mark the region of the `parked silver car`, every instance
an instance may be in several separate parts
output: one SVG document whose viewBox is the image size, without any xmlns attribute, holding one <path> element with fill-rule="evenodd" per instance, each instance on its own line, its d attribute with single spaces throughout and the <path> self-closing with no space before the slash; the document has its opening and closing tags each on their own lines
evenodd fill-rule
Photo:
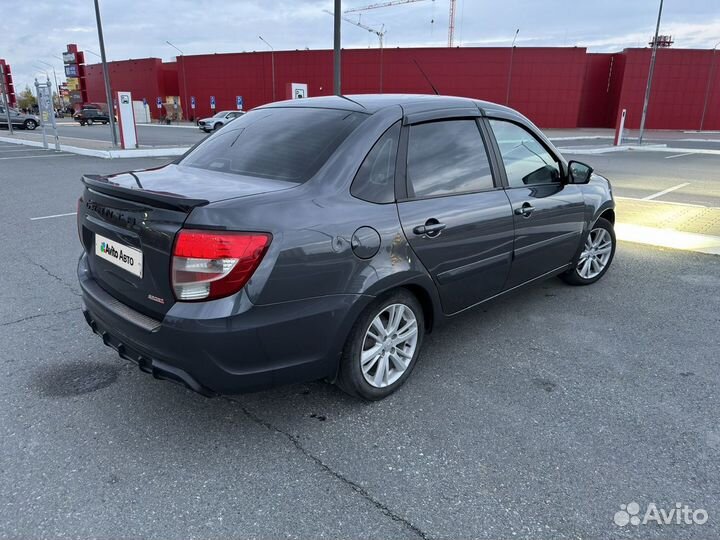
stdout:
<svg viewBox="0 0 720 540">
<path fill-rule="evenodd" d="M 202 119 L 198 121 L 198 125 L 201 131 L 210 132 L 216 130 L 232 120 L 245 114 L 245 111 L 237 110 L 233 110 L 229 111 L 222 111 L 215 114 L 214 116 Z"/>
<path fill-rule="evenodd" d="M 13 108 L 9 109 L 11 123 L 14 128 L 19 128 L 33 130 L 41 123 L 38 116 L 21 113 L 17 110 Z M 7 128 L 8 121 L 4 105 L 0 105 L 0 127 Z"/>
</svg>

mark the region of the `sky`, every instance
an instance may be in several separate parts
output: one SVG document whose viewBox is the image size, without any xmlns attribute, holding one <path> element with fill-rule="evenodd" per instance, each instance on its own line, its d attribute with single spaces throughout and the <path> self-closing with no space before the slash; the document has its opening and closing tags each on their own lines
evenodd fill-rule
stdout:
<svg viewBox="0 0 720 540">
<path fill-rule="evenodd" d="M 259 34 L 277 50 L 332 48 L 333 20 L 324 10 L 333 10 L 333 0 L 100 0 L 108 60 L 153 57 L 171 60 L 179 53 L 165 42 L 170 41 L 187 55 L 211 53 L 267 50 Z M 456 46 L 510 46 L 518 28 L 516 46 L 581 46 L 592 52 L 620 51 L 624 48 L 646 46 L 655 29 L 660 0 L 456 0 Z M 99 53 L 93 0 L 0 0 L 5 15 L 0 18 L 0 54 L 11 66 L 17 93 L 37 77 L 53 76 L 51 65 L 55 67 L 59 83 L 64 80 L 60 56 L 68 43 L 77 43 L 82 50 Z M 385 30 L 385 47 L 447 46 L 449 0 L 420 0 L 411 3 L 364 11 L 361 15 L 362 24 Z M 720 0 L 665 0 L 660 33 L 673 35 L 676 48 L 711 48 L 720 41 Z M 343 22 L 342 43 L 345 48 L 378 47 L 377 35 Z M 343 10 L 366 6 L 384 0 L 343 0 Z M 99 61 L 91 52 L 85 59 L 92 63 Z M 347 13 L 346 17 L 357 20 L 358 13 Z"/>
</svg>

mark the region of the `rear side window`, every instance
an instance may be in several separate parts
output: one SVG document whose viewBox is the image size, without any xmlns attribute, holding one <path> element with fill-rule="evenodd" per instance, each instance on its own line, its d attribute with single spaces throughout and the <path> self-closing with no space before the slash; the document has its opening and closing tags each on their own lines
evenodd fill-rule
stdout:
<svg viewBox="0 0 720 540">
<path fill-rule="evenodd" d="M 336 149 L 367 116 L 362 113 L 328 109 L 298 108 L 272 108 L 251 111 L 234 121 L 199 145 L 181 161 L 181 165 L 234 174 L 268 178 L 303 183 L 313 176 Z"/>
<path fill-rule="evenodd" d="M 386 131 L 375 144 L 364 160 L 351 186 L 351 194 L 356 197 L 370 202 L 381 203 L 386 203 L 394 201 L 394 187 L 396 160 L 400 133 L 400 123 L 398 122 Z"/>
<path fill-rule="evenodd" d="M 426 197 L 490 189 L 494 187 L 488 156 L 478 126 L 474 120 L 448 120 L 410 126 L 407 170 L 408 180 L 408 193 L 410 197 Z"/>
</svg>

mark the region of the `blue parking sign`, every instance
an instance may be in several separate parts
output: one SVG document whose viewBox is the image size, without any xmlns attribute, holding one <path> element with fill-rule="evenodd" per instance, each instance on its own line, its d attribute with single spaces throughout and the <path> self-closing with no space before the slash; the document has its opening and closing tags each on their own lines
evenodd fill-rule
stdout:
<svg viewBox="0 0 720 540">
<path fill-rule="evenodd" d="M 196 100 L 195 96 L 191 96 L 191 108 L 194 109 L 196 108 Z"/>
<path fill-rule="evenodd" d="M 147 100 L 144 96 L 143 98 L 143 105 L 146 106 L 147 106 Z"/>
<path fill-rule="evenodd" d="M 236 96 L 236 107 L 238 110 L 242 110 L 243 108 L 243 96 Z"/>
<path fill-rule="evenodd" d="M 162 108 L 162 101 L 161 97 L 157 97 L 156 104 L 157 102 L 157 108 L 160 109 Z"/>
<path fill-rule="evenodd" d="M 210 105 L 211 109 L 215 109 L 216 105 L 215 96 L 210 96 Z"/>
</svg>

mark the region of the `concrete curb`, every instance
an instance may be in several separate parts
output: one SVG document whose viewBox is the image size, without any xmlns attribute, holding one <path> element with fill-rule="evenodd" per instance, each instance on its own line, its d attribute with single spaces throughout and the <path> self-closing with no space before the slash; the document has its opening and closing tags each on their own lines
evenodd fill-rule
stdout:
<svg viewBox="0 0 720 540">
<path fill-rule="evenodd" d="M 665 144 L 656 144 L 652 145 L 625 145 L 608 147 L 592 148 L 575 147 L 557 148 L 562 154 L 603 154 L 607 153 L 628 151 L 643 152 L 656 152 L 696 154 L 716 155 L 720 155 L 720 149 L 681 148 L 675 147 L 669 147 Z"/>
<path fill-rule="evenodd" d="M 60 144 L 60 150 L 65 152 L 94 157 L 98 157 L 107 159 L 120 158 L 159 157 L 169 157 L 182 155 L 189 150 L 190 147 L 148 148 L 120 150 L 108 150 L 92 149 Z M 29 146 L 39 148 L 43 148 L 42 142 L 17 139 L 6 137 L 0 137 L 0 142 Z M 54 150 L 54 144 L 49 144 L 49 150 Z"/>
</svg>

